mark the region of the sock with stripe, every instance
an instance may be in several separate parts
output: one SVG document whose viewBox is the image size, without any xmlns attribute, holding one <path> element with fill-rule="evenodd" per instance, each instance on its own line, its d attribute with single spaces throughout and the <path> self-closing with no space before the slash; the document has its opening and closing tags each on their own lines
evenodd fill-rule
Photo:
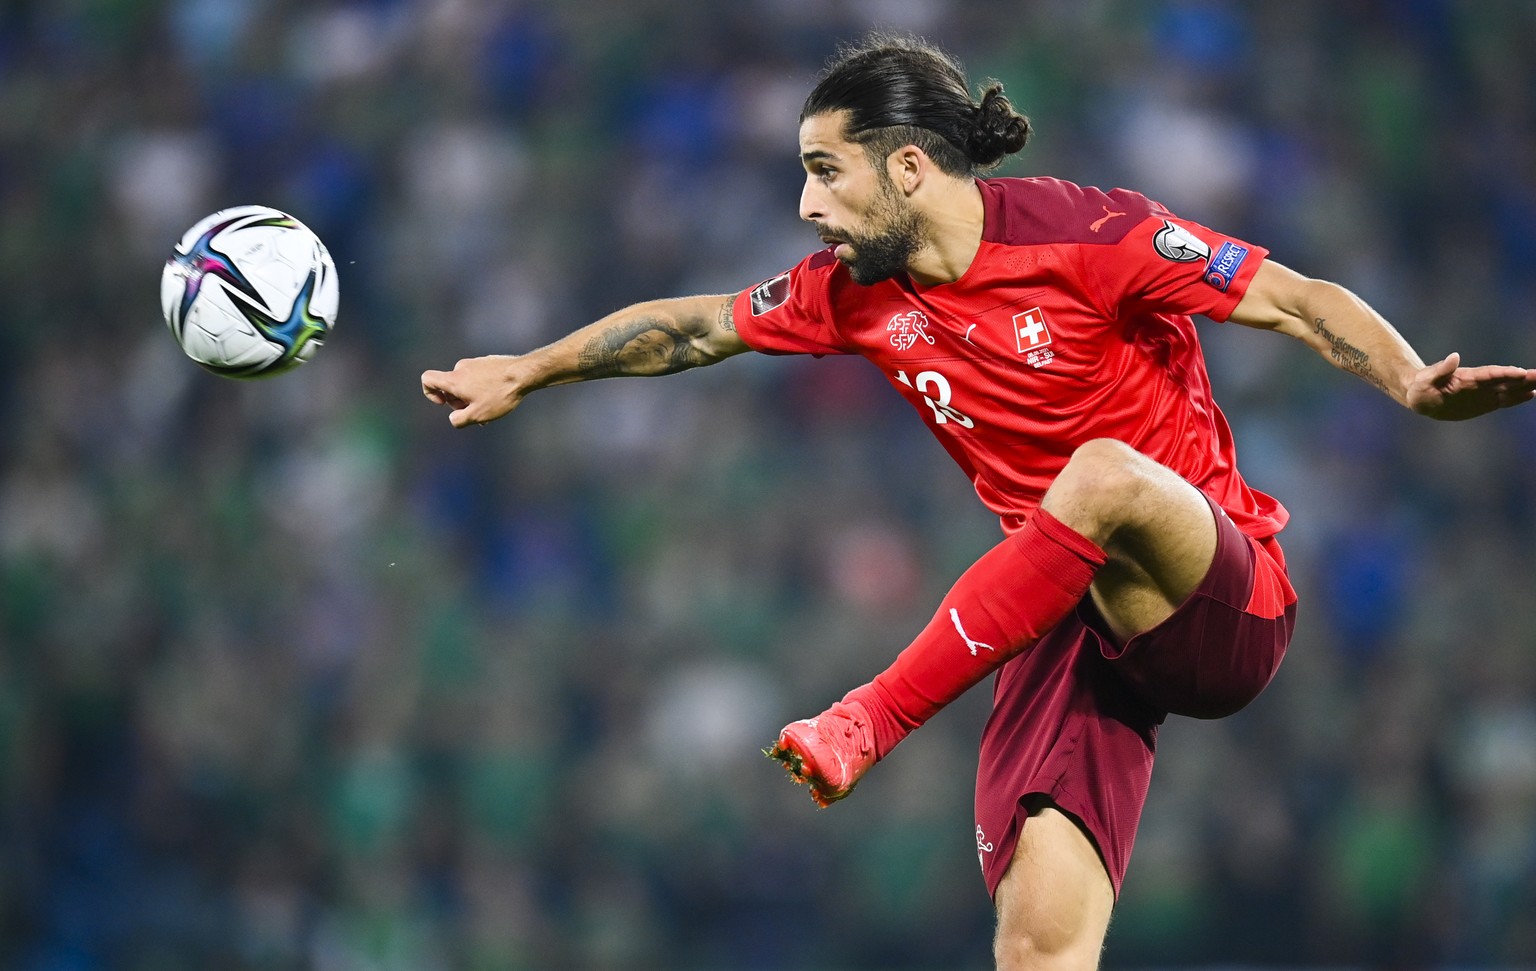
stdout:
<svg viewBox="0 0 1536 971">
<path fill-rule="evenodd" d="M 1107 556 L 1099 546 L 1043 510 L 1038 509 L 1023 528 L 991 549 L 965 571 L 944 598 L 929 624 L 883 673 L 845 695 L 844 702 L 858 701 L 869 715 L 878 759 L 883 757 L 908 734 L 1018 653 L 1028 649 L 1076 608 Z"/>
</svg>

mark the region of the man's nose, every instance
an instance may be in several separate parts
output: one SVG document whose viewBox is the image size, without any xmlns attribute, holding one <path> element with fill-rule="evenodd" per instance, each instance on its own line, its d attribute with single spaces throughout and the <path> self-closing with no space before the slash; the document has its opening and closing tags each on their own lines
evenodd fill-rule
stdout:
<svg viewBox="0 0 1536 971">
<path fill-rule="evenodd" d="M 814 182 L 808 178 L 803 188 L 799 208 L 799 215 L 801 219 L 809 222 L 824 221 L 825 217 L 825 207 Z"/>
</svg>

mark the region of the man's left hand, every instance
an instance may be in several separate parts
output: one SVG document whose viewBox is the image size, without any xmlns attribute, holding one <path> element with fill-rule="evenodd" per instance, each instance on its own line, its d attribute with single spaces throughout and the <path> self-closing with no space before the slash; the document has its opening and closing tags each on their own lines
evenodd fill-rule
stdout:
<svg viewBox="0 0 1536 971">
<path fill-rule="evenodd" d="M 1536 370 L 1510 366 L 1460 367 L 1460 353 L 1452 353 L 1442 360 L 1427 366 L 1414 375 L 1407 388 L 1406 403 L 1415 412 L 1439 420 L 1456 421 L 1476 417 L 1495 410 L 1524 403 L 1536 396 Z"/>
</svg>

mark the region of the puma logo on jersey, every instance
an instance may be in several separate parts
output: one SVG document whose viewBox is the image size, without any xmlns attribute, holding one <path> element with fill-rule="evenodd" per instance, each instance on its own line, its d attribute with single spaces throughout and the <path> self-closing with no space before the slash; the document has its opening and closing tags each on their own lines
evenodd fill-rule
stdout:
<svg viewBox="0 0 1536 971">
<path fill-rule="evenodd" d="M 971 639 L 964 629 L 956 608 L 950 608 L 949 614 L 955 628 L 967 646 L 972 656 L 978 656 L 978 649 L 984 649 L 995 654 L 995 648 L 988 644 Z"/>
<path fill-rule="evenodd" d="M 1115 211 L 1110 210 L 1108 206 L 1102 206 L 1105 215 L 1091 223 L 1089 228 L 1091 232 L 1098 233 L 1107 222 L 1114 218 L 1127 215 L 1127 212 Z"/>
</svg>

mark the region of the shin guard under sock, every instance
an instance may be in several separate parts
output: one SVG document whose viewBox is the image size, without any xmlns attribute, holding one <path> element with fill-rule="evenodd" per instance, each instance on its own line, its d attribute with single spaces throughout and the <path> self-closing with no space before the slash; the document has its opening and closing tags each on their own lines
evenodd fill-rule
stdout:
<svg viewBox="0 0 1536 971">
<path fill-rule="evenodd" d="M 844 697 L 845 702 L 859 701 L 869 715 L 878 758 L 883 757 L 910 732 L 1014 656 L 1033 645 L 1072 611 L 1088 590 L 1096 571 L 1107 560 L 1103 549 L 1043 510 L 1037 510 L 1023 528 L 991 549 L 966 570 L 944 598 L 932 620 L 886 670 Z"/>
</svg>

